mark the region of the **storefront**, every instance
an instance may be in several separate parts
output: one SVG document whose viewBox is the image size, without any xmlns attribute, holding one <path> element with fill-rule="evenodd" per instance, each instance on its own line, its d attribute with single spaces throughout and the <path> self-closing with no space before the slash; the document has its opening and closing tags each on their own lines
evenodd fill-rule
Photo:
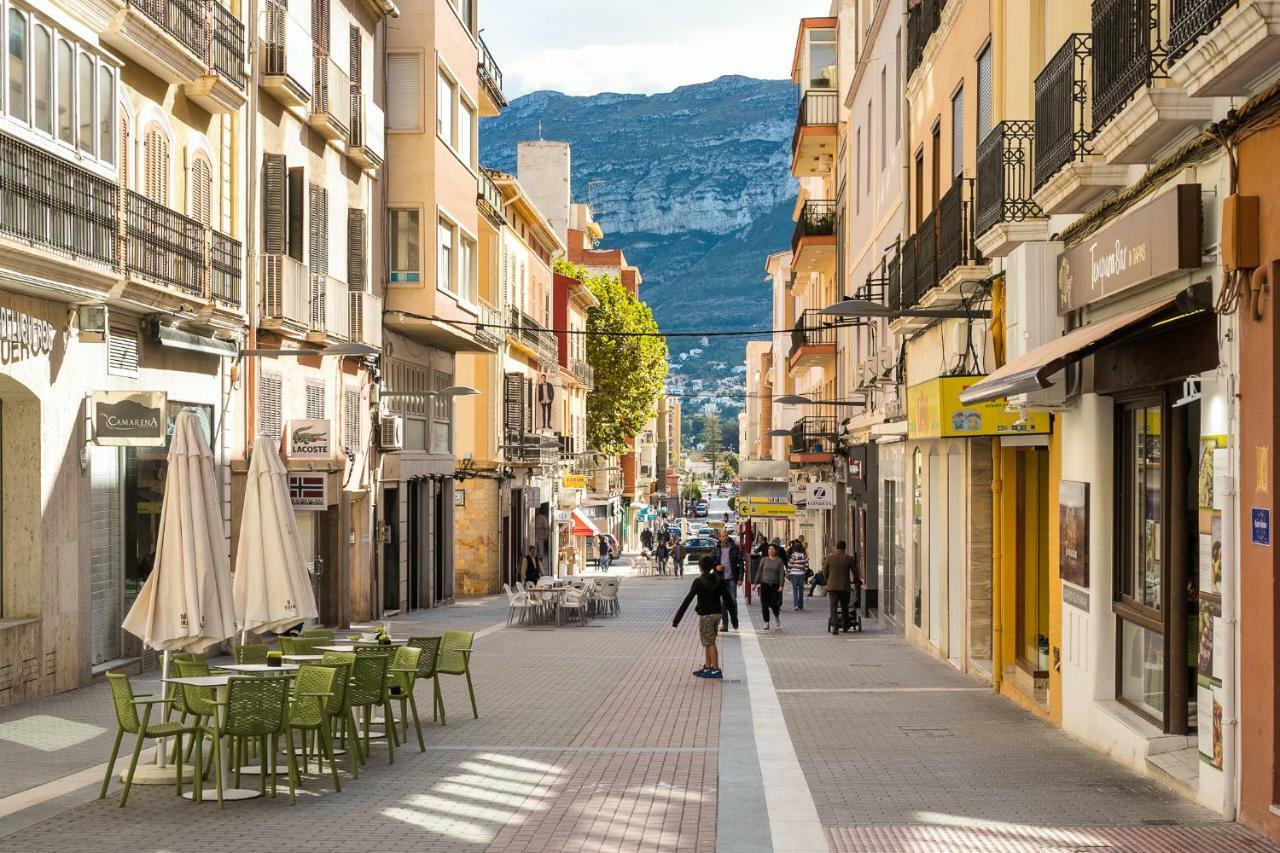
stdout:
<svg viewBox="0 0 1280 853">
<path fill-rule="evenodd" d="M 847 492 L 847 544 L 851 552 L 856 555 L 858 566 L 864 577 L 863 608 L 866 614 L 879 611 L 879 598 L 881 586 L 879 574 L 874 568 L 879 565 L 878 463 L 875 444 L 866 443 L 853 445 L 849 450 Z"/>
</svg>

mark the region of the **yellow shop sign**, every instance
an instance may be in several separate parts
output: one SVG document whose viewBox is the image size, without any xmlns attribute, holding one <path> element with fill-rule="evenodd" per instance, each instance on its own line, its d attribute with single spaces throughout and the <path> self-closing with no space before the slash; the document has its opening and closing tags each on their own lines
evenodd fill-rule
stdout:
<svg viewBox="0 0 1280 853">
<path fill-rule="evenodd" d="M 790 517 L 796 514 L 796 506 L 789 503 L 776 503 L 759 500 L 743 500 L 738 502 L 736 509 L 738 515 L 746 517 Z"/>
<path fill-rule="evenodd" d="M 984 376 L 958 376 L 933 379 L 908 388 L 907 395 L 908 439 L 1043 434 L 1050 433 L 1050 418 L 1047 412 L 1026 411 L 1022 416 L 1023 422 L 1019 423 L 1019 413 L 1007 409 L 1004 398 L 966 406 L 960 402 L 960 394 L 965 389 L 981 380 Z"/>
<path fill-rule="evenodd" d="M 585 489 L 587 486 L 587 478 L 585 475 L 565 474 L 562 479 L 562 486 L 566 489 Z"/>
</svg>

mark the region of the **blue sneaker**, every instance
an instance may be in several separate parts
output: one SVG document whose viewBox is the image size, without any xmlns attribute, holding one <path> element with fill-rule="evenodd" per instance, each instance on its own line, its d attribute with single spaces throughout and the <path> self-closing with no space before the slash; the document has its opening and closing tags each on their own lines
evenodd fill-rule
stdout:
<svg viewBox="0 0 1280 853">
<path fill-rule="evenodd" d="M 700 677 L 704 677 L 706 672 L 708 671 L 708 667 L 703 667 L 692 671 L 692 675 Z"/>
<path fill-rule="evenodd" d="M 723 675 L 721 669 L 710 669 L 701 674 L 700 677 L 711 679 L 722 679 Z"/>
</svg>

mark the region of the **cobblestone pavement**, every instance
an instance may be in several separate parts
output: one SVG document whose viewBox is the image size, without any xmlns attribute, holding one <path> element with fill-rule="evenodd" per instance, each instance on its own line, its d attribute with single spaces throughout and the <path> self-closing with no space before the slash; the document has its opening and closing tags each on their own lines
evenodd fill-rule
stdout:
<svg viewBox="0 0 1280 853">
<path fill-rule="evenodd" d="M 1134 775 L 990 693 L 963 675 L 884 633 L 834 638 L 823 634 L 825 612 L 783 613 L 783 631 L 762 632 L 758 608 L 751 610 L 757 633 L 724 638 L 725 682 L 700 681 L 688 676 L 698 654 L 693 623 L 670 629 L 670 618 L 690 579 L 628 578 L 622 588 L 623 613 L 582 626 L 505 628 L 505 600 L 474 601 L 400 620 L 396 633 L 433 633 L 452 628 L 481 631 L 473 657 L 480 718 L 473 720 L 461 678 L 444 683 L 448 726 L 424 722 L 427 752 L 404 745 L 391 766 L 379 746 L 358 780 L 345 777 L 340 795 L 324 777 L 309 776 L 294 808 L 283 798 L 200 806 L 176 799 L 169 787 L 135 786 L 126 809 L 92 799 L 114 728 L 106 692 L 96 686 L 0 710 L 0 853 L 269 851 L 273 853 L 345 851 L 577 851 L 811 853 L 787 842 L 786 819 L 811 799 L 830 851 L 872 851 L 1255 850 L 1280 851 L 1255 836 Z M 770 728 L 751 725 L 765 698 L 782 712 Z M 776 756 L 793 751 L 800 770 L 787 777 Z M 419 685 L 419 708 L 430 709 L 430 685 Z"/>
</svg>

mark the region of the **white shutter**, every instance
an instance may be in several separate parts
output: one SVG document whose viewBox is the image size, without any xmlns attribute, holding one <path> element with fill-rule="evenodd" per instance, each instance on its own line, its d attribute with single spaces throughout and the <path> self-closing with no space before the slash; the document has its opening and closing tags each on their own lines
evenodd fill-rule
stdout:
<svg viewBox="0 0 1280 853">
<path fill-rule="evenodd" d="M 109 342 L 108 353 L 109 357 L 108 374 L 130 377 L 138 377 L 139 355 L 139 338 L 136 330 L 117 326 L 112 326 L 109 333 Z"/>
<path fill-rule="evenodd" d="M 414 54 L 390 54 L 387 60 L 387 95 L 386 128 L 390 130 L 417 130 L 421 125 L 421 109 L 422 105 L 421 56 Z"/>
<path fill-rule="evenodd" d="M 259 381 L 258 432 L 267 434 L 276 440 L 280 438 L 282 426 L 281 416 L 282 396 L 282 383 L 281 376 L 277 374 L 263 373 Z"/>
<path fill-rule="evenodd" d="M 91 586 L 92 664 L 96 665 L 121 656 L 121 623 L 123 616 L 123 603 L 122 527 L 120 461 L 118 448 L 93 446 L 90 451 L 91 485 Z"/>
<path fill-rule="evenodd" d="M 977 67 L 977 140 L 982 141 L 993 127 L 993 80 L 992 51 L 989 43 L 978 58 Z"/>
<path fill-rule="evenodd" d="M 952 175 L 956 177 L 962 176 L 964 165 L 963 158 L 965 134 L 964 115 L 964 91 L 962 87 L 952 98 Z"/>
<path fill-rule="evenodd" d="M 305 415 L 306 419 L 321 420 L 326 418 L 325 389 L 324 381 L 307 381 L 305 388 Z"/>
</svg>

